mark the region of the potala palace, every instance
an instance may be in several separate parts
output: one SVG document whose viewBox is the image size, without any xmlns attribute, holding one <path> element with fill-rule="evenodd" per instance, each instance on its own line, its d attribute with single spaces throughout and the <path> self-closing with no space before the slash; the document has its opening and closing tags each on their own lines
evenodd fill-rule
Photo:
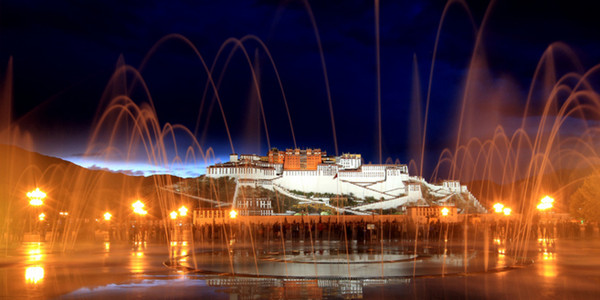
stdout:
<svg viewBox="0 0 600 300">
<path fill-rule="evenodd" d="M 340 156 L 329 156 L 319 149 L 288 149 L 284 152 L 274 148 L 269 151 L 267 156 L 230 154 L 230 162 L 220 163 L 207 167 L 206 175 L 213 178 L 226 177 L 236 178 L 237 186 L 248 186 L 261 187 L 279 192 L 307 203 L 329 204 L 329 199 L 322 197 L 305 197 L 297 192 L 320 194 L 351 195 L 358 198 L 376 200 L 353 207 L 342 209 L 352 213 L 383 209 L 402 208 L 409 206 L 430 206 L 435 205 L 454 206 L 458 200 L 472 212 L 482 213 L 486 211 L 477 199 L 470 193 L 465 185 L 461 185 L 458 181 L 444 181 L 441 185 L 431 184 L 419 177 L 409 175 L 407 166 L 402 164 L 363 164 L 361 154 L 344 154 Z M 424 199 L 424 189 L 427 189 L 428 199 Z"/>
</svg>

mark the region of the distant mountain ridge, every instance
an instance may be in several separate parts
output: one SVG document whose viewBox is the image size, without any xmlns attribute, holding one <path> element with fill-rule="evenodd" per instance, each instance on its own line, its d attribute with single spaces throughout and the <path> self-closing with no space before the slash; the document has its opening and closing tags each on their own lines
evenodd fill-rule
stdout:
<svg viewBox="0 0 600 300">
<path fill-rule="evenodd" d="M 20 214 L 27 205 L 26 192 L 38 187 L 48 194 L 45 204 L 50 213 L 69 210 L 79 212 L 80 216 L 91 217 L 96 217 L 99 212 L 109 210 L 116 214 L 130 214 L 129 203 L 134 199 L 143 199 L 151 210 L 156 210 L 162 205 L 156 200 L 161 196 L 157 186 L 168 185 L 179 182 L 181 178 L 172 175 L 132 176 L 113 171 L 88 169 L 62 159 L 41 154 L 10 145 L 0 145 L 0 210 L 0 218 L 3 212 L 7 214 L 14 213 Z"/>
</svg>

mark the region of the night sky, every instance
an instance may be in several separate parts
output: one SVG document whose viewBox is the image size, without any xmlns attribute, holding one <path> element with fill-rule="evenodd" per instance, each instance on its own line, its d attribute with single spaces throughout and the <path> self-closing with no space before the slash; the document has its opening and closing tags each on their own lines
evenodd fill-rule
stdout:
<svg viewBox="0 0 600 300">
<path fill-rule="evenodd" d="M 297 146 L 319 148 L 336 155 L 326 88 L 329 84 L 339 152 L 362 153 L 366 162 L 379 163 L 377 108 L 377 70 L 374 2 L 370 1 L 309 1 L 317 25 L 328 75 L 325 80 L 319 48 L 307 6 L 301 1 L 37 1 L 0 1 L 0 78 L 13 78 L 13 124 L 32 135 L 36 151 L 85 164 L 80 157 L 89 142 L 94 119 L 104 110 L 102 96 L 116 67 L 123 64 L 139 69 L 146 56 L 161 38 L 173 33 L 184 36 L 195 46 L 210 68 L 220 47 L 230 38 L 255 35 L 267 46 L 280 76 L 292 120 Z M 482 125 L 469 131 L 471 135 L 486 138 L 499 124 L 512 131 L 522 109 L 538 61 L 548 46 L 557 41 L 570 45 L 585 71 L 600 62 L 600 20 L 597 7 L 587 1 L 467 1 L 468 11 L 457 1 L 449 8 L 442 27 L 433 76 L 425 158 L 429 169 L 443 148 L 454 146 L 459 105 L 475 41 L 474 27 L 479 28 L 490 5 L 486 21 L 482 29 L 480 54 L 485 54 L 485 77 L 476 81 L 478 101 L 471 112 L 474 122 Z M 436 34 L 446 1 L 380 1 L 382 158 L 407 162 L 414 157 L 423 117 L 414 108 L 415 99 L 420 99 L 420 110 L 424 109 Z M 204 148 L 212 147 L 220 159 L 231 152 L 221 115 L 209 91 L 201 113 L 200 109 L 207 79 L 203 66 L 191 47 L 179 39 L 169 39 L 156 47 L 141 71 L 155 105 L 160 124 L 180 124 L 190 129 Z M 228 45 L 217 61 L 215 71 L 217 80 L 223 74 L 219 91 L 236 152 L 266 154 L 268 145 L 248 62 L 241 51 L 234 52 L 224 72 L 225 62 L 233 47 Z M 251 64 L 257 66 L 270 146 L 282 149 L 294 146 L 282 93 L 269 58 L 256 41 L 249 40 L 244 42 Z M 94 160 L 86 165 L 137 170 L 141 165 L 111 166 Z M 128 92 L 139 105 L 148 100 L 139 88 Z M 180 175 L 192 176 L 204 171 L 195 167 Z M 14 62 L 12 75 L 5 73 L 10 57 Z"/>
</svg>

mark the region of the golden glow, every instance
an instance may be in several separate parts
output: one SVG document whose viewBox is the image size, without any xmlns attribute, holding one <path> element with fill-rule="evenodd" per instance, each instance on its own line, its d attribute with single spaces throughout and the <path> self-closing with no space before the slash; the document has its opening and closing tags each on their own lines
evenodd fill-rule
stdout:
<svg viewBox="0 0 600 300">
<path fill-rule="evenodd" d="M 174 220 L 175 219 L 176 219 L 178 214 L 177 213 L 176 211 L 172 211 L 170 214 L 170 218 Z"/>
<path fill-rule="evenodd" d="M 38 218 L 40 221 L 44 221 L 46 216 L 43 212 L 39 214 Z"/>
<path fill-rule="evenodd" d="M 441 212 L 442 216 L 448 216 L 449 212 L 449 209 L 446 207 L 445 207 L 441 209 Z"/>
<path fill-rule="evenodd" d="M 558 275 L 556 265 L 555 258 L 556 260 L 555 254 L 550 252 L 544 251 L 546 252 L 540 253 L 542 260 L 542 262 L 540 272 L 544 277 L 555 277 Z"/>
<path fill-rule="evenodd" d="M 146 215 L 147 213 L 147 211 L 143 209 L 145 206 L 146 205 L 139 200 L 138 200 L 132 204 L 133 209 L 134 213 L 141 215 Z"/>
<path fill-rule="evenodd" d="M 27 267 L 25 273 L 25 278 L 27 283 L 31 283 L 36 284 L 41 281 L 44 277 L 44 270 L 42 267 L 38 266 L 34 266 L 30 267 Z"/>
<path fill-rule="evenodd" d="M 236 218 L 238 213 L 236 213 L 238 212 L 232 209 L 229 214 L 231 219 L 235 219 Z"/>
<path fill-rule="evenodd" d="M 108 251 L 110 250 L 110 242 L 104 242 L 105 250 Z"/>
<path fill-rule="evenodd" d="M 106 212 L 103 216 L 104 216 L 104 220 L 106 221 L 110 221 L 112 217 L 112 214 L 110 212 Z"/>
<path fill-rule="evenodd" d="M 64 216 L 68 216 L 69 213 L 67 212 L 59 212 L 59 215 Z"/>
<path fill-rule="evenodd" d="M 29 258 L 28 261 L 31 262 L 36 262 L 41 261 L 43 257 L 42 255 L 42 251 L 40 243 L 32 243 L 27 246 L 27 253 L 29 254 Z"/>
<path fill-rule="evenodd" d="M 185 217 L 187 215 L 188 209 L 184 206 L 182 206 L 178 209 L 180 216 Z"/>
<path fill-rule="evenodd" d="M 497 203 L 493 205 L 493 207 L 496 213 L 502 213 L 503 211 L 504 205 L 500 203 Z"/>
<path fill-rule="evenodd" d="M 543 256 L 543 260 L 554 260 L 555 258 L 554 253 L 551 253 L 546 250 L 548 249 L 544 249 Z"/>
<path fill-rule="evenodd" d="M 145 271 L 145 267 L 147 263 L 146 257 L 141 247 L 131 253 L 130 264 L 130 268 L 132 272 L 137 274 L 142 273 Z"/>
<path fill-rule="evenodd" d="M 553 206 L 554 199 L 548 195 L 541 199 L 541 203 L 537 205 L 537 209 L 540 210 L 544 210 L 551 209 Z"/>
<path fill-rule="evenodd" d="M 503 211 L 504 215 L 508 216 L 511 215 L 512 209 L 510 208 L 504 208 Z"/>
<path fill-rule="evenodd" d="M 33 191 L 29 192 L 26 194 L 30 201 L 29 203 L 33 206 L 40 206 L 43 204 L 43 200 L 46 196 L 46 193 L 43 192 L 38 189 L 40 188 L 37 188 Z"/>
</svg>

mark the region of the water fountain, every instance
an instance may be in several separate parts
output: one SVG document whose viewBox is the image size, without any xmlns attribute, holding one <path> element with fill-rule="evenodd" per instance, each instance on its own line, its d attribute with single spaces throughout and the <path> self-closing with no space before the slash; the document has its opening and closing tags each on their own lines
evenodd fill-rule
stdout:
<svg viewBox="0 0 600 300">
<path fill-rule="evenodd" d="M 102 241 L 107 260 L 115 259 L 110 253 L 129 254 L 129 270 L 134 274 L 145 274 L 149 268 L 146 257 L 156 253 L 167 268 L 185 273 L 188 278 L 207 280 L 217 286 L 248 286 L 260 283 L 264 292 L 283 287 L 289 291 L 297 285 L 319 290 L 330 284 L 338 288 L 388 284 L 423 278 L 461 276 L 506 271 L 529 264 L 533 260 L 531 239 L 540 239 L 537 245 L 545 260 L 553 260 L 556 225 L 538 226 L 536 204 L 538 196 L 548 193 L 564 200 L 590 174 L 597 175 L 598 155 L 595 150 L 600 99 L 592 81 L 600 67 L 596 66 L 583 73 L 576 70 L 557 73 L 554 58 L 560 52 L 577 66 L 577 59 L 565 44 L 552 44 L 543 55 L 534 76 L 519 126 L 508 128 L 500 126 L 493 129 L 491 138 L 479 137 L 471 132 L 480 120 L 474 108 L 481 97 L 480 84 L 487 77 L 479 29 L 464 88 L 455 145 L 444 150 L 438 160 L 431 179 L 444 178 L 468 182 L 487 179 L 476 193 L 487 199 L 502 199 L 518 216 L 463 216 L 460 222 L 413 223 L 405 216 L 368 216 L 354 219 L 346 215 L 267 218 L 219 218 L 217 222 L 191 224 L 191 217 L 175 210 L 182 205 L 182 192 L 174 192 L 179 182 L 169 176 L 134 178 L 103 172 L 90 172 L 71 165 L 37 160 L 33 154 L 17 157 L 18 150 L 8 147 L 1 154 L 10 175 L 3 179 L 2 193 L 9 199 L 2 208 L 2 240 L 6 253 L 24 250 L 29 259 L 25 275 L 28 284 L 37 284 L 52 273 L 43 265 L 44 255 L 81 252 L 83 240 L 93 244 Z M 165 169 L 192 162 L 213 163 L 217 161 L 213 148 L 203 146 L 197 135 L 204 120 L 199 117 L 196 130 L 172 123 L 161 124 L 149 90 L 142 75 L 144 65 L 165 42 L 179 42 L 187 45 L 195 52 L 207 76 L 201 107 L 217 105 L 231 150 L 235 154 L 234 143 L 220 97 L 221 85 L 229 60 L 240 52 L 248 64 L 267 146 L 271 148 L 257 64 L 252 59 L 247 44 L 256 42 L 277 74 L 277 66 L 266 45 L 256 36 L 227 39 L 210 66 L 191 41 L 180 35 L 169 35 L 159 41 L 138 69 L 120 63 L 108 84 L 97 115 L 86 153 L 86 157 L 108 160 L 141 161 Z M 49 231 L 36 237 L 45 241 L 22 240 L 18 237 L 32 232 L 32 211 L 22 209 L 24 194 L 39 186 L 49 195 L 44 210 L 50 221 L 35 223 Z M 420 156 L 410 163 L 411 171 L 422 177 L 425 157 L 427 117 L 437 46 L 437 39 L 429 78 Z M 34 149 L 33 142 L 12 125 L 9 117 L 3 117 L 2 142 Z M 221 198 L 231 199 L 234 182 L 207 180 L 197 185 L 205 184 L 216 202 Z M 318 41 L 327 91 L 336 155 L 338 150 L 327 71 L 314 16 L 306 2 Z M 277 81 L 286 110 L 294 146 L 296 141 L 284 86 L 277 75 Z M 9 107 L 12 66 L 10 61 L 1 104 Z M 230 45 L 230 51 L 222 70 L 217 70 L 217 63 Z M 574 126 L 581 129 L 581 136 L 561 135 Z M 449 1 L 441 18 L 438 39 L 448 7 L 463 1 Z M 162 242 L 163 253 L 147 245 Z M 578 171 L 566 175 L 556 172 L 570 168 Z M 533 111 L 534 102 L 543 104 L 541 111 Z M 379 158 L 381 162 L 381 130 L 379 126 Z M 199 194 L 185 199 L 205 199 Z M 10 247 L 26 241 L 25 247 Z M 499 189 L 492 189 L 493 182 L 498 183 Z M 104 207 L 107 198 L 114 200 Z"/>
</svg>

